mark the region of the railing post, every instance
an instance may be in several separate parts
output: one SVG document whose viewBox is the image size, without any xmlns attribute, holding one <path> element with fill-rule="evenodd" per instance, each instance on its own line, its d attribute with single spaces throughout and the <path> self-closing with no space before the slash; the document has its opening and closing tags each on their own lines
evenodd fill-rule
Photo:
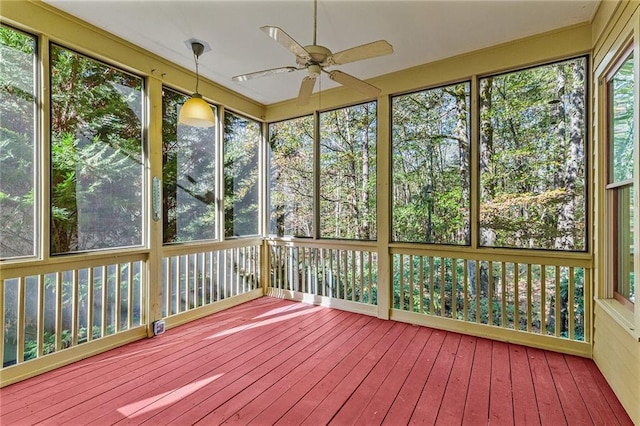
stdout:
<svg viewBox="0 0 640 426">
<path fill-rule="evenodd" d="M 268 290 L 270 277 L 271 277 L 270 270 L 270 260 L 269 262 L 270 250 L 269 245 L 266 239 L 263 239 L 262 241 L 260 253 L 260 269 L 259 278 L 261 287 L 264 295 L 266 295 Z"/>
<path fill-rule="evenodd" d="M 376 192 L 377 202 L 377 264 L 378 268 L 377 279 L 377 295 L 378 317 L 384 319 L 389 319 L 392 293 L 391 256 L 389 249 L 390 227 L 390 176 L 391 148 L 390 109 L 390 99 L 388 95 L 378 97 L 377 120 L 378 124 L 377 143 L 377 188 Z"/>
<path fill-rule="evenodd" d="M 153 322 L 162 319 L 162 287 L 163 283 L 162 270 L 162 218 L 160 213 L 154 220 L 153 215 L 153 201 L 152 196 L 148 195 L 146 200 L 149 236 L 148 241 L 150 250 L 143 281 L 147 287 L 144 306 L 145 314 L 144 322 L 147 326 L 147 337 L 154 336 Z M 157 176 L 160 189 L 162 185 L 162 82 L 154 77 L 148 77 L 147 82 L 149 101 L 149 126 L 147 140 L 148 157 L 147 162 L 148 172 L 146 176 L 148 189 L 152 189 L 153 178 Z M 152 190 L 146 192 L 151 195 Z M 156 195 L 161 194 L 161 189 Z"/>
</svg>

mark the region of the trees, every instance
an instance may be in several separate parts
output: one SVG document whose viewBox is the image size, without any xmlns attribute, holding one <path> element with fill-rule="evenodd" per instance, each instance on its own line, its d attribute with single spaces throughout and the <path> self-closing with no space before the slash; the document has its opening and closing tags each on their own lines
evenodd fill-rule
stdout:
<svg viewBox="0 0 640 426">
<path fill-rule="evenodd" d="M 215 194 L 216 159 L 215 155 L 216 137 L 216 127 L 200 128 L 178 124 L 179 110 L 188 97 L 164 87 L 163 92 L 163 198 L 163 243 L 170 243 L 210 239 L 215 239 L 215 220 L 217 200 Z"/>
<path fill-rule="evenodd" d="M 469 160 L 470 84 L 466 82 L 458 84 L 394 97 L 392 110 L 393 180 L 393 209 L 392 240 L 397 241 L 449 244 L 470 244 L 470 187 Z"/>
<path fill-rule="evenodd" d="M 260 147 L 261 133 L 260 123 L 229 112 L 225 112 L 224 121 L 224 184 L 225 196 L 224 200 L 225 220 L 225 236 L 229 237 L 258 234 L 259 227 L 258 194 L 258 163 Z"/>
<path fill-rule="evenodd" d="M 376 104 L 373 102 L 321 113 L 319 118 L 320 134 L 320 236 L 326 238 L 374 240 L 376 236 Z"/>
<path fill-rule="evenodd" d="M 300 118 L 269 124 L 269 196 L 270 200 L 269 215 L 269 233 L 280 236 L 290 236 L 309 237 L 313 236 L 313 212 L 314 206 L 313 185 L 314 181 L 313 166 L 314 116 L 306 116 Z"/>
<path fill-rule="evenodd" d="M 5 26 L 0 26 L 0 113 L 0 259 L 35 255 L 36 218 L 34 213 L 36 194 L 35 176 L 36 140 L 36 108 L 37 104 L 35 67 L 36 61 L 36 43 L 35 38 Z"/>
<path fill-rule="evenodd" d="M 586 198 L 585 193 L 586 103 L 585 90 L 586 58 L 582 57 L 557 63 L 480 79 L 480 226 L 481 244 L 488 246 L 566 250 L 586 250 Z"/>
<path fill-rule="evenodd" d="M 50 52 L 51 64 L 51 254 L 140 245 L 142 244 L 143 178 L 142 128 L 143 112 L 142 79 L 53 44 Z"/>
</svg>

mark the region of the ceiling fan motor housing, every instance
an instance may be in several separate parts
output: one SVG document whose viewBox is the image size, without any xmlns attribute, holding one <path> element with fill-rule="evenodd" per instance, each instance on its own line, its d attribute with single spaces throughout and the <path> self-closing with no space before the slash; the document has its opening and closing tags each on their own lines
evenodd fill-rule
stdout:
<svg viewBox="0 0 640 426">
<path fill-rule="evenodd" d="M 314 64 L 312 64 L 307 66 L 308 74 L 310 77 L 317 78 L 320 74 L 322 69 L 320 65 Z"/>
<path fill-rule="evenodd" d="M 315 45 L 310 45 L 303 47 L 308 53 L 311 58 L 310 60 L 306 60 L 306 58 L 297 57 L 297 62 L 299 66 L 319 65 L 324 66 L 329 64 L 325 63 L 328 57 L 332 56 L 332 52 L 327 48 L 323 46 Z"/>
</svg>

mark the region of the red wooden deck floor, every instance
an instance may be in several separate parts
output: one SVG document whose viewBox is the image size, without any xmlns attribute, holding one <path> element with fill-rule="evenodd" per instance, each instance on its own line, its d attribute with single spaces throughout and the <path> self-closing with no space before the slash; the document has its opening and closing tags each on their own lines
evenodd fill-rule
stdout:
<svg viewBox="0 0 640 426">
<path fill-rule="evenodd" d="M 633 424 L 600 373 L 590 360 L 339 311 L 265 297 L 171 330 L 159 337 L 140 341 L 1 389 L 0 425 L 27 424 L 104 425 L 119 424 L 210 424 L 232 423 L 261 425 L 280 424 L 450 424 L 580 424 Z"/>
</svg>

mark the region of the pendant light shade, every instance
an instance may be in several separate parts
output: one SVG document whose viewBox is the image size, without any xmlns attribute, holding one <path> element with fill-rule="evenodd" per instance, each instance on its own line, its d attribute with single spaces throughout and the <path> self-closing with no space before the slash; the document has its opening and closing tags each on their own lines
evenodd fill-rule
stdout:
<svg viewBox="0 0 640 426">
<path fill-rule="evenodd" d="M 179 116 L 179 123 L 196 127 L 211 127 L 215 125 L 215 117 L 211 107 L 207 102 L 203 100 L 201 95 L 197 93 L 194 93 L 191 98 L 182 105 Z"/>
<path fill-rule="evenodd" d="M 196 89 L 191 98 L 183 104 L 179 114 L 179 123 L 196 127 L 213 127 L 215 124 L 215 117 L 211 107 L 202 97 L 198 92 L 199 77 L 198 66 L 198 59 L 204 50 L 204 44 L 197 42 L 192 42 L 191 45 L 193 51 L 196 68 Z"/>
</svg>

